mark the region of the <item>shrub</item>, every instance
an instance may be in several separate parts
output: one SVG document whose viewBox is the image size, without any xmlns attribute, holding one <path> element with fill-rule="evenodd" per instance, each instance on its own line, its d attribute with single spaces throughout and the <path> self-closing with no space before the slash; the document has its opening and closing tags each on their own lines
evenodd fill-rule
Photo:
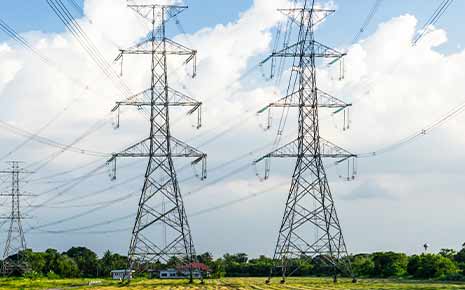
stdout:
<svg viewBox="0 0 465 290">
<path fill-rule="evenodd" d="M 374 266 L 373 275 L 377 277 L 399 277 L 404 276 L 407 272 L 408 259 L 407 255 L 402 253 L 386 252 L 380 252 L 372 254 L 373 263 L 374 261 Z"/>
<path fill-rule="evenodd" d="M 441 277 L 441 280 L 448 281 L 465 281 L 465 276 L 463 274 L 459 273 L 451 273 L 453 274 L 448 274 Z"/>
<path fill-rule="evenodd" d="M 41 274 L 35 271 L 28 271 L 23 274 L 23 277 L 28 279 L 35 280 L 41 277 Z"/>
<path fill-rule="evenodd" d="M 352 265 L 353 270 L 354 274 L 358 277 L 371 277 L 373 274 L 375 265 L 372 259 L 369 255 L 358 255 L 353 258 Z"/>
<path fill-rule="evenodd" d="M 409 274 L 416 278 L 426 279 L 437 278 L 444 279 L 444 277 L 458 273 L 458 269 L 456 264 L 451 260 L 447 258 L 442 255 L 426 254 L 419 255 L 421 256 L 415 255 L 409 259 L 409 263 L 407 268 Z"/>
<path fill-rule="evenodd" d="M 60 279 L 60 276 L 54 272 L 53 271 L 49 271 L 47 274 L 47 278 L 51 280 L 55 280 Z"/>
</svg>

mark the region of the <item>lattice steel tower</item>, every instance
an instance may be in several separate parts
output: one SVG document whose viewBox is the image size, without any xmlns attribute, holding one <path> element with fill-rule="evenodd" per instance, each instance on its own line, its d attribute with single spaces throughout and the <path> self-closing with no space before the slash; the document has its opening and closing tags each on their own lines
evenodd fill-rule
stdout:
<svg viewBox="0 0 465 290">
<path fill-rule="evenodd" d="M 150 108 L 150 133 L 148 137 L 136 144 L 113 156 L 108 162 L 114 162 L 114 170 L 116 170 L 116 158 L 121 157 L 144 157 L 149 159 L 129 249 L 128 258 L 128 269 L 139 271 L 147 270 L 159 263 L 168 263 L 174 259 L 186 265 L 191 265 L 195 258 L 195 251 L 190 229 L 173 162 L 173 157 L 188 157 L 195 158 L 192 164 L 202 163 L 202 178 L 206 178 L 206 155 L 198 150 L 171 136 L 169 108 L 173 106 L 184 106 L 191 107 L 187 114 L 198 112 L 198 127 L 200 127 L 200 109 L 202 104 L 168 86 L 168 56 L 176 56 L 185 57 L 184 64 L 192 62 L 194 66 L 193 78 L 195 77 L 196 59 L 196 51 L 190 49 L 167 38 L 165 26 L 168 21 L 174 18 L 186 8 L 186 6 L 160 5 L 135 5 L 127 5 L 152 24 L 151 31 L 147 38 L 133 47 L 122 51 L 116 60 L 121 60 L 126 55 L 146 55 L 150 56 L 151 68 L 150 88 L 134 96 L 123 102 L 118 102 L 113 111 L 118 111 L 122 105 L 134 106 L 140 109 Z M 192 266 L 190 266 L 190 277 L 192 282 Z"/>
<path fill-rule="evenodd" d="M 282 276 L 281 284 L 285 282 L 286 278 L 296 272 L 299 268 L 298 263 L 303 259 L 317 261 L 324 261 L 331 266 L 336 282 L 338 272 L 342 272 L 352 276 L 350 262 L 344 258 L 347 254 L 347 250 L 333 199 L 328 182 L 322 158 L 338 158 L 337 163 L 354 161 L 356 156 L 320 137 L 319 116 L 319 108 L 331 108 L 339 112 L 344 110 L 351 106 L 317 88 L 316 63 L 318 58 L 330 58 L 332 63 L 341 59 L 345 55 L 314 40 L 314 26 L 335 11 L 331 10 L 316 9 L 313 1 L 306 1 L 303 8 L 282 9 L 281 12 L 288 16 L 291 24 L 298 26 L 297 41 L 291 45 L 287 44 L 288 39 L 284 40 L 283 48 L 275 51 L 263 63 L 272 60 L 272 71 L 275 67 L 274 58 L 289 58 L 293 63 L 288 95 L 276 102 L 271 104 L 258 112 L 261 113 L 274 107 L 292 107 L 298 109 L 298 138 L 255 161 L 255 164 L 265 160 L 265 179 L 269 174 L 269 160 L 273 157 L 283 158 L 288 157 L 297 158 L 295 167 L 282 221 L 279 232 L 274 254 L 275 267 L 271 268 L 268 284 L 272 276 L 274 268 L 279 268 Z"/>
<path fill-rule="evenodd" d="M 0 171 L 0 174 L 11 174 L 11 193 L 4 194 L 0 194 L 3 197 L 11 197 L 11 211 L 9 216 L 1 217 L 2 219 L 6 219 L 10 221 L 7 238 L 3 254 L 3 258 L 2 271 L 3 275 L 8 275 L 16 271 L 24 272 L 27 266 L 21 255 L 22 251 L 26 250 L 26 242 L 22 225 L 22 219 L 24 218 L 21 213 L 20 201 L 20 197 L 27 195 L 20 192 L 20 173 L 27 173 L 19 167 L 19 162 L 17 161 L 10 162 L 11 169 L 9 170 Z M 16 257 L 12 256 L 16 255 Z"/>
</svg>

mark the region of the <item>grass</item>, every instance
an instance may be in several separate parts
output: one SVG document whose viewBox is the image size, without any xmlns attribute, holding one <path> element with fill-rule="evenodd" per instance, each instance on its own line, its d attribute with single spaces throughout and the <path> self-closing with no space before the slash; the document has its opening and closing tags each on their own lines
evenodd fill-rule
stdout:
<svg viewBox="0 0 465 290">
<path fill-rule="evenodd" d="M 391 290 L 395 289 L 404 290 L 434 290 L 465 289 L 465 283 L 446 283 L 404 280 L 385 280 L 365 279 L 361 280 L 356 284 L 352 284 L 350 280 L 342 279 L 335 285 L 331 279 L 317 278 L 292 278 L 284 285 L 279 284 L 279 279 L 274 279 L 270 285 L 264 284 L 265 278 L 225 278 L 216 280 L 206 280 L 204 286 L 197 282 L 191 285 L 184 280 L 135 280 L 128 286 L 122 286 L 118 281 L 95 279 L 69 279 L 57 280 L 39 279 L 35 280 L 21 279 L 0 279 L 0 290 L 15 289 L 41 290 L 46 289 L 73 289 L 112 290 L 146 290 L 150 289 L 171 290 L 191 289 L 206 290 L 254 289 L 259 290 L 265 289 L 280 290 L 334 290 L 338 289 L 357 290 Z M 89 286 L 91 281 L 100 281 L 100 284 Z"/>
</svg>

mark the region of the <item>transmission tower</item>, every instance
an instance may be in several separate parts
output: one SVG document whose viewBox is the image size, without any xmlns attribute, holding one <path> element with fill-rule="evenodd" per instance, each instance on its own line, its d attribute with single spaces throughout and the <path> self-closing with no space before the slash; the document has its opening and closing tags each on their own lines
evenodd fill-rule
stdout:
<svg viewBox="0 0 465 290">
<path fill-rule="evenodd" d="M 201 179 L 206 178 L 206 159 L 207 155 L 177 139 L 171 135 L 170 128 L 169 108 L 173 106 L 183 106 L 190 107 L 188 114 L 198 113 L 198 129 L 200 125 L 201 103 L 184 94 L 173 89 L 168 86 L 168 56 L 184 57 L 184 64 L 193 63 L 193 77 L 195 77 L 196 63 L 196 51 L 190 49 L 167 38 L 165 24 L 187 8 L 186 6 L 166 5 L 135 5 L 127 5 L 152 25 L 150 34 L 142 41 L 133 47 L 121 51 L 117 59 L 122 61 L 125 55 L 150 55 L 151 68 L 150 88 L 122 102 L 118 102 L 113 110 L 119 112 L 121 106 L 134 106 L 142 110 L 146 108 L 150 109 L 150 135 L 140 142 L 114 155 L 108 162 L 113 162 L 113 169 L 116 175 L 116 159 L 120 157 L 148 158 L 148 165 L 146 170 L 144 183 L 139 203 L 128 254 L 128 270 L 139 272 L 155 267 L 160 263 L 168 263 L 174 260 L 189 266 L 190 272 L 190 280 L 192 281 L 192 266 L 195 259 L 195 251 L 191 233 L 173 162 L 173 157 L 184 157 L 195 158 L 191 165 L 202 164 Z"/>
<path fill-rule="evenodd" d="M 274 51 L 262 64 L 276 58 L 293 60 L 291 75 L 289 95 L 267 106 L 257 113 L 261 113 L 274 107 L 291 108 L 298 108 L 298 138 L 255 161 L 256 164 L 265 160 L 265 179 L 269 176 L 270 158 L 297 158 L 274 253 L 275 266 L 271 269 L 268 284 L 272 276 L 274 269 L 278 268 L 282 277 L 281 283 L 285 283 L 287 277 L 299 270 L 299 262 L 307 260 L 323 262 L 329 266 L 336 282 L 338 273 L 343 273 L 353 277 L 350 263 L 347 258 L 347 250 L 323 163 L 322 158 L 336 158 L 338 163 L 346 162 L 354 164 L 355 155 L 320 137 L 319 116 L 319 108 L 329 108 L 340 112 L 351 106 L 317 88 L 316 64 L 317 58 L 329 58 L 331 64 L 340 60 L 345 55 L 314 40 L 314 26 L 335 11 L 331 10 L 317 9 L 311 1 L 305 1 L 303 8 L 281 9 L 280 12 L 286 15 L 293 24 L 298 26 L 297 41 L 290 45 L 285 43 L 282 49 Z M 274 68 L 274 62 L 270 67 Z"/>
<path fill-rule="evenodd" d="M 22 252 L 26 249 L 26 242 L 22 225 L 22 219 L 24 219 L 23 215 L 21 214 L 20 197 L 26 196 L 30 196 L 32 195 L 20 193 L 20 173 L 29 173 L 19 167 L 20 162 L 16 161 L 10 162 L 10 170 L 6 170 L 0 171 L 0 174 L 11 174 L 11 193 L 0 194 L 3 197 L 11 197 L 11 212 L 9 216 L 1 217 L 1 219 L 5 219 L 10 221 L 7 238 L 3 254 L 3 258 L 2 271 L 3 275 L 9 275 L 15 272 L 25 273 L 27 266 L 22 256 Z"/>
</svg>

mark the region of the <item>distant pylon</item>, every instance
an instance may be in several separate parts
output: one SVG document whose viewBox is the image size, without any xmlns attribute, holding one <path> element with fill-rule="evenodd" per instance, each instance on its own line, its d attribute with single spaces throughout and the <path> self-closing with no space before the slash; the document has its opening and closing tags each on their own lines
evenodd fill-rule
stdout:
<svg viewBox="0 0 465 290">
<path fill-rule="evenodd" d="M 165 24 L 184 10 L 187 6 L 165 5 L 142 5 L 130 4 L 129 7 L 151 23 L 152 29 L 149 36 L 143 41 L 131 48 L 122 50 L 117 60 L 122 60 L 125 55 L 149 55 L 151 59 L 151 83 L 150 88 L 122 102 L 118 102 L 113 111 L 119 112 L 121 106 L 134 106 L 142 110 L 146 108 L 150 109 L 150 133 L 148 137 L 120 153 L 115 154 L 108 162 L 114 162 L 113 167 L 116 171 L 116 159 L 120 157 L 149 158 L 143 187 L 128 253 L 128 270 L 144 271 L 157 266 L 158 263 L 181 263 L 185 265 L 189 265 L 191 282 L 193 278 L 192 266 L 195 259 L 195 249 L 172 157 L 188 157 L 195 158 L 192 164 L 202 164 L 202 179 L 206 178 L 206 159 L 207 155 L 177 139 L 171 135 L 170 128 L 169 108 L 173 106 L 191 107 L 187 114 L 198 112 L 198 127 L 200 127 L 200 113 L 201 103 L 184 94 L 173 89 L 168 86 L 168 56 L 178 56 L 185 57 L 184 64 L 192 62 L 195 76 L 196 60 L 196 51 L 190 49 L 167 38 Z"/>
<path fill-rule="evenodd" d="M 314 1 L 306 1 L 303 8 L 280 9 L 282 13 L 289 17 L 289 21 L 298 26 L 297 41 L 291 45 L 287 43 L 290 39 L 285 39 L 284 49 L 273 52 L 262 64 L 275 58 L 290 58 L 293 62 L 289 86 L 290 90 L 289 95 L 271 104 L 259 111 L 261 113 L 274 107 L 289 107 L 298 109 L 298 135 L 296 139 L 255 161 L 256 164 L 262 161 L 266 161 L 265 170 L 265 179 L 269 173 L 269 159 L 273 157 L 283 158 L 290 157 L 297 159 L 281 225 L 274 253 L 275 266 L 280 269 L 282 278 L 281 283 L 285 282 L 287 277 L 299 270 L 299 262 L 306 260 L 320 261 L 330 265 L 335 282 L 339 273 L 353 276 L 344 238 L 332 195 L 329 186 L 322 158 L 338 158 L 337 163 L 354 161 L 357 156 L 345 150 L 320 137 L 319 114 L 319 108 L 329 108 L 336 109 L 335 114 L 352 106 L 328 94 L 317 88 L 316 63 L 316 58 L 327 58 L 332 59 L 332 63 L 341 59 L 345 55 L 314 40 L 314 26 L 335 11 L 315 8 Z M 270 272 L 268 284 L 273 274 L 274 266 Z"/>
<path fill-rule="evenodd" d="M 4 247 L 2 269 L 2 274 L 6 276 L 16 271 L 23 273 L 26 269 L 27 265 L 23 258 L 22 253 L 26 248 L 26 242 L 22 225 L 22 219 L 24 219 L 21 213 L 20 197 L 25 196 L 32 196 L 30 195 L 21 193 L 20 188 L 20 173 L 28 173 L 20 168 L 18 161 L 10 161 L 10 170 L 0 171 L 0 174 L 11 174 L 12 177 L 11 182 L 11 193 L 0 194 L 3 197 L 11 197 L 11 211 L 9 216 L 1 217 L 1 219 L 6 219 L 10 221 L 7 239 Z"/>
</svg>

